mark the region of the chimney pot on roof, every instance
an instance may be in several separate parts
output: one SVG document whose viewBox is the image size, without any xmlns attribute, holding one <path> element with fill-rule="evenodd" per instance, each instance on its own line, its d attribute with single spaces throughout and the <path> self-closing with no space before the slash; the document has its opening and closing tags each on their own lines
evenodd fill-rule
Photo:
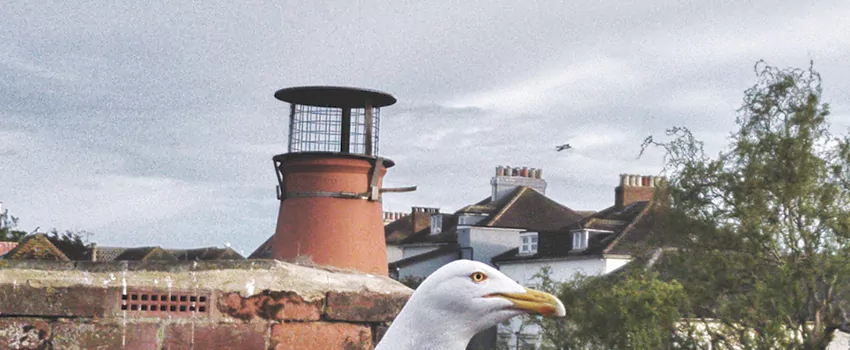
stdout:
<svg viewBox="0 0 850 350">
<path fill-rule="evenodd" d="M 524 166 L 522 168 L 520 176 L 523 177 L 528 177 L 528 168 Z"/>
<path fill-rule="evenodd" d="M 659 187 L 662 180 L 656 176 L 650 176 L 626 174 L 621 174 L 620 186 L 615 188 L 615 206 L 619 209 L 639 201 L 649 201 L 653 199 L 657 187 Z"/>
<path fill-rule="evenodd" d="M 302 86 L 281 89 L 275 92 L 274 97 L 288 104 L 289 118 L 288 152 L 272 157 L 277 177 L 277 197 L 280 201 L 275 232 L 270 241 L 271 259 L 288 260 L 309 256 L 313 263 L 381 275 L 387 275 L 386 237 L 379 213 L 383 212 L 380 192 L 387 169 L 393 166 L 395 162 L 379 156 L 379 128 L 382 108 L 396 103 L 396 98 L 384 92 L 348 87 L 320 86 Z M 357 250 L 337 242 L 357 242 Z M 349 193 L 365 193 L 353 200 Z"/>
</svg>

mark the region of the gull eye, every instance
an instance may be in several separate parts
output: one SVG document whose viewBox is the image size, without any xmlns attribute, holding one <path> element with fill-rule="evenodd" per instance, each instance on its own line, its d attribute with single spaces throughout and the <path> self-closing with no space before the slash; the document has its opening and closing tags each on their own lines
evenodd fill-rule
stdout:
<svg viewBox="0 0 850 350">
<path fill-rule="evenodd" d="M 485 273 L 481 272 L 475 272 L 471 274 L 470 277 L 474 282 L 478 283 L 483 281 L 487 279 L 487 275 Z"/>
</svg>

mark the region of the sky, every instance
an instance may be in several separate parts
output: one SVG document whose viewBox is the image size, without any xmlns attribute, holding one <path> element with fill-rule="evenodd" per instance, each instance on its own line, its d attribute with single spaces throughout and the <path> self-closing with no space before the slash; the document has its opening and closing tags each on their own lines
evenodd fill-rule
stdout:
<svg viewBox="0 0 850 350">
<path fill-rule="evenodd" d="M 288 105 L 272 97 L 277 89 L 305 85 L 338 85 L 375 89 L 391 93 L 399 102 L 381 110 L 380 152 L 397 163 L 383 180 L 386 187 L 417 186 L 416 192 L 384 194 L 384 211 L 409 211 L 411 206 L 430 206 L 449 213 L 488 196 L 496 165 L 542 167 L 549 197 L 576 210 L 599 210 L 611 205 L 621 173 L 656 175 L 662 170 L 663 155 L 657 150 L 638 158 L 641 142 L 648 136 L 663 137 L 666 128 L 688 126 L 713 154 L 726 144 L 745 90 L 757 82 L 753 67 L 760 58 L 777 67 L 807 67 L 811 59 L 823 77 L 824 97 L 832 106 L 831 125 L 836 132 L 846 132 L 850 120 L 850 2 L 844 1 L 415 1 L 111 1 L 85 5 L 78 2 L 5 0 L 0 7 L 0 199 L 24 230 L 86 230 L 97 245 L 181 248 L 228 245 L 247 256 L 274 232 L 278 209 L 272 155 L 286 152 Z M 574 148 L 557 153 L 554 146 L 569 142 Z"/>
</svg>

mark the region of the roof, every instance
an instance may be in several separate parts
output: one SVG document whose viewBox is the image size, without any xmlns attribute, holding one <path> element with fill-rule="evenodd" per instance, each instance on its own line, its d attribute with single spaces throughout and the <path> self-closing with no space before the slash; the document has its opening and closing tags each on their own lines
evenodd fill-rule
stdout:
<svg viewBox="0 0 850 350">
<path fill-rule="evenodd" d="M 583 218 L 591 215 L 597 212 L 594 211 L 580 210 L 575 212 L 581 216 Z"/>
<path fill-rule="evenodd" d="M 203 247 L 205 248 L 187 249 L 172 249 L 166 250 L 177 258 L 177 259 L 182 261 L 187 260 L 191 261 L 206 260 L 241 260 L 246 259 L 240 254 L 229 247 L 224 248 L 210 247 Z"/>
<path fill-rule="evenodd" d="M 275 235 L 271 235 L 268 239 L 257 248 L 253 253 L 249 255 L 248 259 L 270 259 L 271 257 L 272 241 Z"/>
<path fill-rule="evenodd" d="M 384 233 L 387 244 L 401 244 L 413 236 L 419 236 L 424 233 L 430 232 L 430 222 L 432 213 L 427 213 L 413 212 L 413 213 L 391 222 L 384 226 Z M 445 215 L 443 219 L 444 226 L 446 224 Z"/>
<path fill-rule="evenodd" d="M 113 261 L 127 249 L 129 248 L 124 247 L 104 247 L 96 246 L 93 248 L 95 251 L 96 261 Z"/>
<path fill-rule="evenodd" d="M 442 225 L 440 233 L 432 235 L 430 222 L 431 214 L 423 215 L 415 215 L 420 213 L 416 213 L 385 226 L 385 233 L 388 244 L 434 243 L 457 243 L 457 227 L 458 217 L 453 214 L 439 213 L 442 217 Z M 414 226 L 412 220 L 419 220 L 424 217 L 428 219 L 427 224 L 419 226 L 424 228 L 412 233 Z M 398 223 L 398 224 L 391 227 L 388 226 Z"/>
<path fill-rule="evenodd" d="M 582 219 L 581 215 L 571 209 L 556 202 L 530 187 L 520 186 L 513 190 L 507 195 L 494 202 L 488 197 L 474 204 L 464 207 L 452 214 L 443 214 L 443 228 L 440 234 L 432 235 L 430 225 L 430 214 L 422 215 L 412 214 L 385 225 L 385 236 L 388 244 L 441 243 L 457 243 L 457 224 L 459 216 L 466 214 L 484 214 L 488 217 L 474 226 L 509 228 L 523 229 L 533 231 L 554 230 Z"/>
<path fill-rule="evenodd" d="M 389 268 L 392 269 L 407 266 L 441 256 L 449 254 L 457 254 L 458 258 L 460 258 L 460 246 L 455 243 L 451 244 L 448 244 L 434 250 L 403 259 L 395 261 L 389 264 Z"/>
<path fill-rule="evenodd" d="M 488 218 L 475 226 L 527 229 L 531 231 L 549 231 L 558 229 L 582 219 L 582 215 L 575 211 L 554 201 L 543 194 L 529 187 L 521 186 L 513 190 L 507 195 L 494 202 L 489 197 L 475 204 L 467 206 L 457 211 L 456 214 L 488 214 Z"/>
<path fill-rule="evenodd" d="M 169 260 L 174 261 L 179 260 L 167 251 L 159 247 L 139 247 L 135 248 L 127 248 L 120 254 L 113 259 L 119 261 L 129 260 L 136 261 L 159 260 Z"/>
<path fill-rule="evenodd" d="M 66 261 L 71 260 L 52 243 L 45 234 L 41 233 L 34 234 L 25 236 L 17 245 L 3 256 L 4 259 L 25 260 L 33 259 L 44 260 L 51 260 Z"/>
<path fill-rule="evenodd" d="M 569 208 L 558 203 L 539 192 L 528 187 L 519 187 L 511 197 L 511 200 L 492 214 L 484 226 L 512 228 L 521 228 L 533 231 L 545 231 L 559 228 L 581 219 L 581 215 Z"/>
<path fill-rule="evenodd" d="M 635 247 L 645 242 L 655 226 L 654 211 L 650 201 L 638 201 L 621 208 L 613 206 L 592 214 L 556 230 L 538 232 L 538 251 L 534 254 L 519 254 L 518 248 L 507 251 L 493 258 L 493 262 L 517 261 L 556 258 L 570 258 L 595 257 L 605 255 L 630 255 Z M 588 247 L 581 251 L 573 251 L 572 243 L 573 231 L 579 229 L 597 230 L 597 232 L 592 232 L 588 238 Z"/>
<path fill-rule="evenodd" d="M 10 251 L 18 245 L 18 242 L 11 242 L 3 241 L 1 242 L 0 243 L 0 256 L 1 256 L 9 251 Z"/>
</svg>

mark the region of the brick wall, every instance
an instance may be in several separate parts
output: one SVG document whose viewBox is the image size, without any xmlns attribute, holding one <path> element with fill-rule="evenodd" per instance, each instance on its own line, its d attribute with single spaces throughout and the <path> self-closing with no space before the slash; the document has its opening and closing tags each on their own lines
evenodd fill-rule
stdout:
<svg viewBox="0 0 850 350">
<path fill-rule="evenodd" d="M 391 319 L 398 313 L 412 291 L 389 278 L 267 260 L 200 262 L 65 262 L 0 260 L 0 349 L 358 349 L 372 349 Z"/>
</svg>

